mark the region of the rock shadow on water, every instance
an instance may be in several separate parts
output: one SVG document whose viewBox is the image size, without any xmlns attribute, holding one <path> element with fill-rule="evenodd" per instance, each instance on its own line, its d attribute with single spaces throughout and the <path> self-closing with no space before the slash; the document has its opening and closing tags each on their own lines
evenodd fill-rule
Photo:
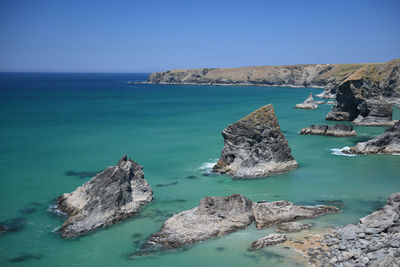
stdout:
<svg viewBox="0 0 400 267">
<path fill-rule="evenodd" d="M 9 259 L 9 262 L 14 263 L 18 263 L 26 261 L 32 259 L 38 260 L 42 259 L 43 255 L 41 254 L 34 254 L 22 252 L 17 256 L 13 258 Z"/>
<path fill-rule="evenodd" d="M 17 217 L 19 218 L 15 218 L 0 222 L 0 235 L 6 233 L 17 232 L 23 230 L 24 226 L 25 228 L 26 219 L 22 217 Z"/>
<path fill-rule="evenodd" d="M 70 170 L 65 173 L 66 176 L 73 176 L 81 179 L 94 177 L 96 175 L 102 171 L 78 171 Z"/>
<path fill-rule="evenodd" d="M 154 185 L 157 187 L 162 187 L 173 186 L 178 184 L 178 182 L 172 182 L 170 183 L 164 184 L 160 184 Z"/>
</svg>

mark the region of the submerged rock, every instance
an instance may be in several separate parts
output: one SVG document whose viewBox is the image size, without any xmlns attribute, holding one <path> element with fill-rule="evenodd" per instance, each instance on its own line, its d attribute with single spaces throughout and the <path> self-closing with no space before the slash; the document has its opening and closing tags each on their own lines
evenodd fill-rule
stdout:
<svg viewBox="0 0 400 267">
<path fill-rule="evenodd" d="M 384 131 L 384 133 L 368 141 L 364 142 L 357 143 L 354 147 L 352 147 L 348 150 L 344 150 L 343 153 L 352 154 L 396 154 L 400 153 L 400 122 L 397 122 L 394 126 Z"/>
<path fill-rule="evenodd" d="M 314 101 L 312 94 L 313 93 L 310 93 L 307 99 L 303 102 L 295 105 L 295 108 L 302 109 L 314 109 L 318 108 L 318 104 Z"/>
<path fill-rule="evenodd" d="M 236 178 L 247 178 L 264 177 L 271 174 L 285 172 L 297 168 L 298 166 L 291 153 L 288 143 L 279 126 L 272 104 L 269 104 L 251 113 L 235 123 L 228 126 L 222 133 L 224 140 L 224 146 L 219 160 L 211 171 L 231 175 Z"/>
<path fill-rule="evenodd" d="M 285 223 L 282 223 L 278 225 L 275 229 L 276 232 L 281 233 L 286 233 L 299 232 L 306 229 L 309 229 L 313 226 L 310 224 L 305 224 L 297 222 L 289 222 Z"/>
<path fill-rule="evenodd" d="M 213 237 L 219 236 L 245 228 L 253 221 L 251 212 L 252 202 L 241 195 L 232 195 L 227 197 L 204 197 L 200 202 L 199 206 L 193 209 L 181 212 L 174 215 L 164 223 L 160 231 L 152 235 L 149 240 L 148 245 L 157 247 L 158 246 L 168 249 L 175 248 L 205 240 L 209 239 Z"/>
<path fill-rule="evenodd" d="M 282 200 L 283 201 L 267 202 L 258 202 L 253 204 L 252 210 L 256 224 L 257 229 L 261 229 L 265 227 L 269 227 L 275 225 L 286 222 L 315 217 L 330 213 L 334 213 L 339 212 L 339 208 L 332 206 L 300 206 L 296 205 L 291 202 Z"/>
<path fill-rule="evenodd" d="M 166 249 L 176 248 L 202 241 L 215 237 L 224 235 L 245 228 L 255 221 L 258 229 L 263 227 L 301 219 L 314 217 L 328 213 L 340 211 L 336 207 L 326 206 L 315 206 L 311 207 L 297 206 L 290 202 L 285 201 L 271 202 L 261 202 L 255 203 L 241 195 L 237 194 L 225 197 L 206 197 L 201 200 L 199 206 L 190 210 L 181 212 L 174 215 L 165 221 L 160 231 L 151 236 L 141 250 L 132 256 L 136 256 L 145 254 L 161 248 Z"/>
<path fill-rule="evenodd" d="M 288 239 L 287 238 L 285 234 L 270 234 L 266 236 L 253 242 L 252 244 L 252 248 L 255 249 L 260 249 L 267 246 L 271 246 L 280 243 L 284 242 Z"/>
<path fill-rule="evenodd" d="M 310 127 L 304 128 L 301 129 L 300 134 L 321 135 L 331 136 L 338 137 L 352 136 L 356 136 L 356 133 L 354 129 L 353 131 L 353 126 L 349 125 L 341 124 L 336 124 L 334 125 L 311 125 Z"/>
<path fill-rule="evenodd" d="M 152 189 L 144 178 L 142 166 L 124 156 L 116 166 L 109 167 L 78 188 L 74 192 L 64 194 L 58 198 L 58 209 L 69 216 L 60 229 L 61 234 L 64 238 L 68 238 L 83 235 L 94 229 L 105 227 L 127 218 L 138 212 L 141 207 L 152 201 L 153 197 Z"/>
<path fill-rule="evenodd" d="M 21 230 L 24 228 L 26 221 L 26 219 L 22 217 L 20 217 L 18 218 L 10 219 L 5 221 L 1 221 L 0 224 L 0 235 L 1 233 L 16 232 Z"/>
</svg>

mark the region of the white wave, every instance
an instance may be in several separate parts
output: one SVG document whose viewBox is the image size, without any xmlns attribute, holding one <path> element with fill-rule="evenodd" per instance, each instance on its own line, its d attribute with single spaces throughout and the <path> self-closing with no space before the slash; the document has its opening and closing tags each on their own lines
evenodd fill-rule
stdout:
<svg viewBox="0 0 400 267">
<path fill-rule="evenodd" d="M 68 215 L 67 214 L 63 212 L 58 209 L 57 210 L 57 205 L 50 205 L 47 210 L 49 212 L 55 213 L 56 215 L 64 217 Z"/>
<path fill-rule="evenodd" d="M 349 151 L 350 149 L 350 147 L 346 147 L 348 146 L 341 148 L 334 148 L 330 149 L 332 153 L 330 154 L 341 156 L 350 156 L 348 157 L 357 156 L 353 154 L 347 154 L 342 152 L 345 151 Z"/>
<path fill-rule="evenodd" d="M 214 165 L 217 163 L 218 159 L 210 159 L 210 161 L 203 163 L 199 168 L 199 169 L 201 172 L 210 173 Z"/>
</svg>

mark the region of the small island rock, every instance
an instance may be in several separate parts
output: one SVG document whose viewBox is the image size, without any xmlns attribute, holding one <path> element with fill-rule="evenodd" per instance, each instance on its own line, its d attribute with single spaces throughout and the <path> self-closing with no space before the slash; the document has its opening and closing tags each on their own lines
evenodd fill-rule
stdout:
<svg viewBox="0 0 400 267">
<path fill-rule="evenodd" d="M 341 124 L 336 124 L 334 125 L 311 125 L 310 127 L 304 128 L 301 129 L 300 134 L 311 135 L 322 135 L 338 137 L 355 136 L 356 136 L 356 133 L 354 129 L 353 131 L 353 126 L 349 125 Z"/>
<path fill-rule="evenodd" d="M 281 130 L 272 105 L 271 103 L 251 113 L 237 122 L 228 126 L 222 133 L 224 140 L 224 146 L 219 160 L 211 171 L 231 175 L 236 178 L 247 178 L 264 177 L 273 174 L 288 171 L 299 167 L 292 155 L 287 141 Z"/>
<path fill-rule="evenodd" d="M 305 229 L 309 229 L 313 226 L 310 224 L 305 224 L 297 222 L 289 222 L 285 223 L 282 223 L 278 225 L 275 229 L 276 232 L 281 233 L 286 233 L 299 232 Z"/>
<path fill-rule="evenodd" d="M 313 93 L 310 93 L 307 99 L 303 102 L 295 105 L 295 108 L 302 109 L 314 109 L 318 108 L 318 104 L 314 101 L 312 94 Z"/>
<path fill-rule="evenodd" d="M 59 230 L 64 238 L 69 238 L 83 235 L 94 229 L 105 227 L 127 218 L 138 212 L 141 207 L 152 201 L 153 197 L 152 189 L 144 178 L 142 166 L 130 159 L 125 155 L 116 166 L 109 167 L 78 188 L 73 193 L 65 193 L 58 198 L 58 204 L 57 209 L 62 212 L 66 213 L 69 217 Z"/>
</svg>

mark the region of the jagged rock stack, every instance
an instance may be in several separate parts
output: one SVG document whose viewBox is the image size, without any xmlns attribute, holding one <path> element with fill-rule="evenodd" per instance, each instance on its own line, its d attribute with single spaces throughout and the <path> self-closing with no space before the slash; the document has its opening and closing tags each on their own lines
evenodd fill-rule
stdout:
<svg viewBox="0 0 400 267">
<path fill-rule="evenodd" d="M 312 94 L 313 93 L 310 93 L 307 99 L 303 102 L 295 105 L 295 108 L 302 109 L 314 109 L 318 108 L 318 104 L 314 101 Z"/>
<path fill-rule="evenodd" d="M 308 135 L 321 135 L 338 137 L 355 136 L 356 136 L 356 133 L 354 129 L 353 131 L 353 126 L 349 125 L 341 124 L 336 124 L 334 125 L 311 125 L 310 127 L 304 128 L 301 129 L 300 134 Z"/>
<path fill-rule="evenodd" d="M 247 178 L 264 177 L 273 174 L 288 171 L 299 167 L 292 155 L 287 141 L 281 130 L 272 105 L 271 103 L 251 113 L 237 122 L 228 126 L 222 133 L 224 140 L 224 146 L 219 160 L 211 171 L 231 175 L 236 178 Z"/>
<path fill-rule="evenodd" d="M 130 159 L 125 155 L 120 160 L 116 166 L 109 167 L 78 188 L 73 193 L 65 193 L 58 198 L 58 204 L 57 209 L 62 212 L 66 213 L 69 217 L 59 230 L 64 238 L 69 238 L 83 235 L 94 229 L 105 227 L 127 218 L 138 212 L 141 207 L 152 201 L 153 197 L 153 193 L 150 186 L 144 178 L 144 174 L 142 170 L 142 166 Z"/>
</svg>

